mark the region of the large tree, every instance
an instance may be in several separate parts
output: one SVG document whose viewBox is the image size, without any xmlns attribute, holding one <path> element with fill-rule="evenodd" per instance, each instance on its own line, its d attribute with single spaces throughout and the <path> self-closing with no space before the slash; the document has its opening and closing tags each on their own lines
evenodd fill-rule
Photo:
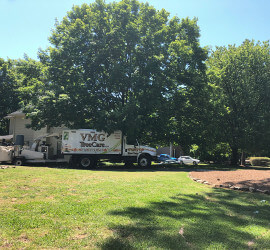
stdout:
<svg viewBox="0 0 270 250">
<path fill-rule="evenodd" d="M 4 118 L 7 114 L 16 111 L 40 96 L 44 90 L 47 77 L 46 73 L 46 69 L 42 63 L 32 59 L 25 55 L 25 59 L 13 60 L 7 59 L 9 60 L 0 59 L 0 134 L 8 134 L 8 120 Z"/>
<path fill-rule="evenodd" d="M 263 43 L 246 40 L 241 46 L 230 45 L 227 47 L 217 47 L 208 60 L 208 70 L 209 82 L 213 90 L 213 93 L 211 101 L 215 108 L 213 123 L 217 142 L 224 142 L 229 143 L 232 151 L 232 164 L 237 164 L 239 157 L 239 150 L 255 154 L 259 154 L 269 146 L 270 140 L 270 46 L 268 42 Z"/>
<path fill-rule="evenodd" d="M 4 119 L 4 118 L 7 114 L 12 112 L 18 109 L 20 99 L 19 99 L 17 75 L 15 69 L 15 61 L 9 59 L 5 61 L 4 59 L 0 58 L 0 135 L 7 134 L 8 134 L 8 120 Z"/>
<path fill-rule="evenodd" d="M 185 95 L 196 91 L 196 86 L 200 87 L 201 83 L 198 79 L 204 70 L 204 62 L 207 52 L 199 46 L 199 30 L 196 19 L 180 19 L 176 17 L 169 19 L 169 13 L 163 9 L 158 11 L 147 3 L 141 3 L 135 0 L 125 0 L 107 4 L 103 1 L 98 0 L 92 4 L 74 7 L 61 22 L 57 22 L 50 39 L 52 46 L 39 53 L 41 61 L 49 68 L 49 82 L 46 89 L 46 93 L 35 99 L 26 107 L 26 111 L 33 120 L 32 126 L 36 128 L 46 125 L 56 126 L 63 124 L 69 127 L 78 128 L 92 127 L 109 131 L 120 129 L 132 137 L 140 135 L 146 135 L 157 138 L 158 132 L 163 133 L 172 119 L 173 112 L 162 112 L 171 109 L 168 105 L 176 105 L 170 100 L 178 94 L 178 98 Z"/>
</svg>

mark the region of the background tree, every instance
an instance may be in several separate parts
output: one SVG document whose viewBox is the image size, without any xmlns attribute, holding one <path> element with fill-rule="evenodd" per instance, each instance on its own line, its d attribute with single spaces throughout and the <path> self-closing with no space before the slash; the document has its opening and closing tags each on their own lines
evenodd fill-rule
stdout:
<svg viewBox="0 0 270 250">
<path fill-rule="evenodd" d="M 187 18 L 182 20 L 176 17 L 169 19 L 169 13 L 163 9 L 158 11 L 147 3 L 141 3 L 135 0 L 124 0 L 117 3 L 106 4 L 104 1 L 98 0 L 92 4 L 74 7 L 61 22 L 57 22 L 50 38 L 52 46 L 39 54 L 41 61 L 48 67 L 49 79 L 45 92 L 25 107 L 33 121 L 32 126 L 36 128 L 46 125 L 57 126 L 63 124 L 69 127 L 78 128 L 87 128 L 92 127 L 109 132 L 118 129 L 134 138 L 140 135 L 145 138 L 149 137 L 153 140 L 159 140 L 178 139 L 173 135 L 180 132 L 182 124 L 180 120 L 182 107 L 185 107 L 185 114 L 196 104 L 201 95 L 196 95 L 203 87 L 203 82 L 201 78 L 205 69 L 204 64 L 207 54 L 206 50 L 202 49 L 199 44 L 199 30 L 196 19 L 191 20 Z M 176 105 L 179 109 L 177 119 L 173 109 Z"/>
<path fill-rule="evenodd" d="M 13 60 L 8 60 L 0 59 L 0 125 L 0 134 L 8 134 L 8 120 L 3 118 L 8 114 L 21 109 L 25 105 L 31 103 L 34 99 L 39 97 L 43 91 L 45 87 L 44 86 L 47 78 L 46 74 L 46 70 L 42 63 L 34 60 L 30 58 L 25 55 L 25 59 Z"/>
<path fill-rule="evenodd" d="M 18 83 L 17 75 L 15 69 L 15 61 L 8 59 L 6 62 L 4 59 L 0 58 L 0 111 L 0 135 L 3 135 L 8 134 L 8 120 L 4 119 L 5 116 L 9 113 L 13 112 L 19 108 L 19 102 Z"/>
<path fill-rule="evenodd" d="M 30 58 L 26 55 L 25 54 L 24 59 L 20 59 L 15 62 L 15 67 L 19 85 L 19 89 L 18 89 L 20 97 L 22 103 L 20 104 L 26 104 L 30 102 L 35 99 L 36 96 L 40 96 L 40 92 L 43 93 L 41 92 L 45 89 L 45 85 L 47 82 L 47 70 L 45 66 L 40 62 Z"/>
<path fill-rule="evenodd" d="M 239 157 L 239 150 L 246 152 L 260 154 L 270 142 L 270 118 L 269 114 L 270 106 L 270 47 L 268 42 L 262 43 L 247 40 L 240 46 L 217 47 L 208 60 L 208 69 L 209 85 L 213 88 L 211 101 L 215 108 L 215 118 L 213 123 L 216 127 L 215 131 L 216 137 L 216 142 L 226 142 L 230 145 L 232 152 L 232 164 L 237 164 Z"/>
<path fill-rule="evenodd" d="M 38 112 L 34 105 L 38 102 L 39 98 L 45 94 L 48 84 L 48 72 L 46 66 L 40 62 L 30 58 L 26 54 L 24 59 L 17 60 L 15 65 L 16 67 L 16 73 L 18 77 L 18 88 L 19 100 L 20 100 L 19 104 L 20 108 L 25 110 L 27 116 L 27 109 L 25 109 L 27 105 L 31 110 L 32 113 Z M 35 116 L 33 116 L 31 121 L 38 124 L 39 122 L 35 120 Z"/>
</svg>

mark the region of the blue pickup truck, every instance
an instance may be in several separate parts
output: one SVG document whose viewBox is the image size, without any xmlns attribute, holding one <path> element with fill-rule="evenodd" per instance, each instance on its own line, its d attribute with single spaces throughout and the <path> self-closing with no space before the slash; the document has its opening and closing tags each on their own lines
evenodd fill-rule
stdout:
<svg viewBox="0 0 270 250">
<path fill-rule="evenodd" d="M 177 158 L 170 157 L 168 154 L 160 154 L 157 158 L 158 161 L 162 163 L 177 163 Z"/>
</svg>

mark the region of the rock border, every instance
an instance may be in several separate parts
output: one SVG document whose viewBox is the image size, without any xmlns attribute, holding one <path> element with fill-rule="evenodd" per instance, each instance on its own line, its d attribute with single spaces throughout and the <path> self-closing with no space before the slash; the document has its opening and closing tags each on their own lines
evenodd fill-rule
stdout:
<svg viewBox="0 0 270 250">
<path fill-rule="evenodd" d="M 206 181 L 196 178 L 191 177 L 189 173 L 189 177 L 194 181 L 202 184 L 211 185 L 214 187 L 219 188 L 224 188 L 234 190 L 249 192 L 253 192 L 252 193 L 256 192 L 265 194 L 270 195 L 270 191 L 266 190 L 256 189 L 252 187 L 242 187 L 230 185 L 226 185 L 222 184 L 218 185 L 213 185 L 210 183 Z"/>
<path fill-rule="evenodd" d="M 16 168 L 16 166 L 12 165 L 0 165 L 0 169 L 14 168 Z"/>
</svg>

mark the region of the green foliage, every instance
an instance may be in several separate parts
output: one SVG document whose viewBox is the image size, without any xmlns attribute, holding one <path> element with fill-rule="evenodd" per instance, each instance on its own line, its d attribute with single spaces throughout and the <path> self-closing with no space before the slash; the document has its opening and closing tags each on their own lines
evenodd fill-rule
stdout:
<svg viewBox="0 0 270 250">
<path fill-rule="evenodd" d="M 199 88 L 204 86 L 202 78 L 205 70 L 204 61 L 208 52 L 199 46 L 199 30 L 196 19 L 187 18 L 182 20 L 176 17 L 169 19 L 169 13 L 163 9 L 158 11 L 147 3 L 141 3 L 135 0 L 125 0 L 108 4 L 100 0 L 89 5 L 75 6 L 61 22 L 57 22 L 50 39 L 52 46 L 39 53 L 42 63 L 48 67 L 49 77 L 49 82 L 44 93 L 26 108 L 29 115 L 33 120 L 32 127 L 39 128 L 44 125 L 57 126 L 62 124 L 74 128 L 87 128 L 92 127 L 110 132 L 119 128 L 130 137 L 147 137 L 154 141 L 167 141 L 172 138 L 178 141 L 180 129 L 184 126 L 179 113 L 185 109 L 184 115 L 194 108 L 200 98 L 200 92 Z M 173 110 L 178 105 L 178 117 L 174 125 L 169 123 L 175 115 Z M 190 119 L 194 118 L 194 112 L 190 112 Z M 167 131 L 173 131 L 174 126 L 176 135 Z"/>
<path fill-rule="evenodd" d="M 25 55 L 25 58 L 20 60 L 16 61 L 16 72 L 18 76 L 19 80 L 19 86 L 20 86 L 18 90 L 20 96 L 21 104 L 21 105 L 25 105 L 30 103 L 35 100 L 35 98 L 39 97 L 43 91 L 45 87 L 44 84 L 46 83 L 47 79 L 47 72 L 46 68 L 42 63 L 32 59 Z"/>
<path fill-rule="evenodd" d="M 48 71 L 46 67 L 43 63 L 36 61 L 26 56 L 24 60 L 18 60 L 16 63 L 16 71 L 19 77 L 19 88 L 18 88 L 20 100 L 20 105 L 23 109 L 26 114 L 26 116 L 31 118 L 33 123 L 40 123 L 34 118 L 36 117 L 31 115 L 34 113 L 37 114 L 39 110 L 34 107 L 39 101 L 40 97 L 46 99 L 46 94 L 50 94 L 46 90 L 49 84 L 48 79 Z M 29 108 L 32 111 L 29 114 Z M 51 119 L 52 119 L 56 116 L 52 116 Z M 42 126 L 38 127 L 41 128 Z M 49 105 L 48 108 L 49 110 Z"/>
<path fill-rule="evenodd" d="M 4 119 L 5 116 L 9 113 L 13 112 L 19 108 L 19 100 L 20 102 L 18 88 L 19 86 L 18 81 L 18 77 L 15 70 L 15 61 L 11 60 L 9 60 L 5 61 L 4 59 L 0 58 L 0 135 L 4 134 L 8 134 L 8 120 Z"/>
<path fill-rule="evenodd" d="M 191 144 L 190 152 L 193 157 L 196 158 L 197 153 L 199 149 L 199 146 L 195 144 L 193 144 L 192 146 Z"/>
<path fill-rule="evenodd" d="M 46 73 L 46 69 L 42 63 L 25 56 L 25 59 L 15 60 L 6 60 L 0 59 L 0 126 L 0 134 L 8 134 L 8 120 L 3 118 L 8 114 L 13 112 L 27 105 L 32 106 L 38 98 L 44 93 L 47 76 Z"/>
<path fill-rule="evenodd" d="M 234 165 L 238 160 L 238 149 L 250 153 L 259 152 L 265 149 L 270 142 L 270 117 L 269 113 L 270 107 L 270 50 L 270 46 L 268 42 L 263 43 L 246 40 L 242 45 L 238 47 L 229 45 L 228 47 L 218 47 L 212 53 L 208 61 L 208 73 L 209 85 L 212 89 L 211 94 L 211 103 L 214 109 L 212 126 L 208 127 L 213 131 L 217 141 L 228 143 L 232 149 Z"/>
<path fill-rule="evenodd" d="M 249 159 L 253 167 L 254 166 L 270 166 L 270 158 L 266 157 L 250 157 Z"/>
<path fill-rule="evenodd" d="M 228 162 L 230 158 L 232 151 L 231 153 L 231 149 L 228 143 L 217 143 L 219 144 L 215 144 L 211 145 L 211 147 L 208 147 L 208 150 L 202 151 L 200 151 L 201 157 L 199 158 L 203 161 L 212 161 L 216 163 L 219 163 Z M 211 150 L 209 149 L 211 148 Z"/>
</svg>

